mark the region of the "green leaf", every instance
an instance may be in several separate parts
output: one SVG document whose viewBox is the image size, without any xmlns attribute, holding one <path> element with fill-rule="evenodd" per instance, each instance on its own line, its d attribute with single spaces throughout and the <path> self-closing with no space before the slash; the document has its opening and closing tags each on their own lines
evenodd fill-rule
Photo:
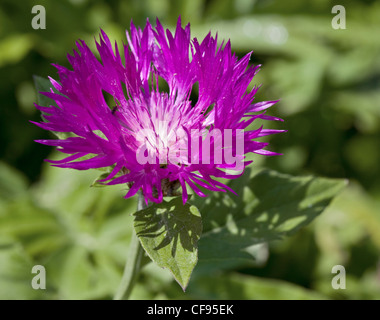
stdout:
<svg viewBox="0 0 380 320">
<path fill-rule="evenodd" d="M 295 177 L 267 170 L 255 174 L 251 179 L 249 171 L 241 178 L 233 181 L 229 184 L 239 195 L 217 193 L 213 193 L 207 200 L 197 199 L 193 201 L 202 213 L 203 223 L 203 233 L 199 243 L 199 258 L 200 262 L 215 266 L 241 261 L 241 263 L 252 261 L 255 256 L 253 249 L 258 244 L 277 239 L 295 232 L 300 228 L 308 224 L 325 209 L 332 199 L 346 186 L 346 180 L 321 178 L 311 176 L 301 177 Z"/>
<path fill-rule="evenodd" d="M 105 179 L 109 176 L 110 172 L 108 171 L 106 172 L 101 174 L 92 182 L 91 187 L 105 187 L 106 185 L 100 181 Z"/>
<path fill-rule="evenodd" d="M 9 192 L 11 197 L 0 200 L 0 298 L 17 298 L 17 291 L 20 299 L 29 298 L 40 297 L 41 291 L 46 291 L 44 297 L 55 299 L 110 299 L 119 283 L 125 260 L 125 254 L 133 228 L 132 214 L 135 210 L 135 198 L 124 200 L 125 186 L 110 186 L 106 188 L 89 188 L 89 181 L 95 178 L 98 172 L 83 171 L 79 172 L 56 168 L 45 165 L 40 182 L 30 188 L 21 188 L 22 184 L 15 180 L 20 187 L 15 197 Z M 47 290 L 32 290 L 30 283 L 32 278 L 31 269 L 34 264 L 40 264 L 46 267 L 47 281 Z M 7 249 L 16 242 L 22 252 L 31 262 L 19 272 L 15 270 L 24 264 L 13 251 Z M 21 280 L 11 278 L 13 271 L 17 272 Z M 7 172 L 8 167 L 4 167 L 4 173 L 14 172 Z M 11 240 L 2 241 L 3 236 Z"/>
<path fill-rule="evenodd" d="M 197 208 L 193 205 L 187 204 L 183 205 L 182 201 L 182 197 L 177 197 L 168 202 L 165 201 L 160 204 L 154 204 L 151 206 L 135 213 L 134 227 L 143 247 L 152 260 L 160 267 L 169 269 L 178 283 L 185 290 L 189 281 L 192 271 L 197 263 L 198 257 L 197 242 L 200 237 L 202 230 L 201 216 Z"/>
<path fill-rule="evenodd" d="M 47 106 L 52 106 L 57 107 L 55 101 L 49 98 L 42 94 L 40 93 L 43 92 L 51 92 L 51 88 L 55 93 L 59 93 L 54 87 L 51 83 L 50 80 L 36 75 L 33 76 L 35 86 L 37 91 L 37 100 L 39 105 L 42 106 L 49 107 Z M 68 132 L 60 132 L 50 131 L 60 139 L 65 139 L 71 136 L 72 136 L 72 134 Z M 43 117 L 44 113 L 45 112 L 42 112 L 42 118 L 45 122 L 47 120 Z"/>
<path fill-rule="evenodd" d="M 103 171 L 103 173 L 98 176 L 93 182 L 91 185 L 91 187 L 109 187 L 108 185 L 104 184 L 104 182 L 100 181 L 106 179 L 111 173 L 113 170 L 115 166 L 116 165 L 112 165 L 112 166 L 101 168 L 95 168 L 99 171 Z M 123 171 L 119 171 L 111 180 L 111 181 L 123 175 Z"/>
<path fill-rule="evenodd" d="M 1 161 L 0 164 L 0 199 L 8 200 L 9 199 L 15 198 L 22 195 L 26 193 L 27 187 L 27 180 L 23 174 L 7 164 Z"/>
<path fill-rule="evenodd" d="M 37 92 L 37 100 L 39 105 L 44 106 L 48 106 L 52 105 L 56 107 L 57 107 L 55 101 L 51 99 L 40 93 L 41 92 L 50 92 L 52 88 L 55 93 L 59 92 L 54 88 L 49 79 L 44 78 L 36 75 L 34 75 L 33 78 L 34 82 Z"/>
<path fill-rule="evenodd" d="M 63 267 L 58 281 L 59 295 L 60 299 L 100 299 L 106 297 L 110 290 L 111 292 L 117 284 L 118 278 L 113 274 L 110 276 L 107 269 L 109 261 L 102 259 L 101 263 L 98 259 L 99 255 L 98 252 L 90 252 L 83 247 L 77 246 L 69 248 L 64 254 L 62 261 Z"/>
</svg>

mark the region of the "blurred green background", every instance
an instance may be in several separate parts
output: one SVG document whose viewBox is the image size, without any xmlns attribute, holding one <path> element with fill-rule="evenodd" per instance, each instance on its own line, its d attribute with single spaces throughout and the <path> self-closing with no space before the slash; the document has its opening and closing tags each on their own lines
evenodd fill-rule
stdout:
<svg viewBox="0 0 380 320">
<path fill-rule="evenodd" d="M 49 167 L 42 160 L 48 157 L 56 157 L 51 148 L 37 144 L 32 140 L 50 138 L 49 133 L 31 124 L 27 120 L 39 121 L 40 115 L 33 107 L 36 97 L 32 75 L 57 78 L 52 62 L 69 67 L 66 57 L 80 37 L 92 47 L 101 27 L 113 41 L 125 42 L 125 29 L 129 28 L 130 20 L 142 27 L 148 16 L 154 25 L 156 15 L 164 26 L 173 27 L 180 13 L 183 23 L 191 22 L 192 36 L 204 37 L 210 30 L 221 39 L 231 39 L 233 49 L 240 58 L 253 49 L 252 63 L 264 65 L 252 84 L 263 84 L 256 100 L 282 99 L 270 112 L 285 119 L 281 124 L 266 123 L 266 127 L 288 129 L 288 133 L 270 137 L 271 149 L 285 154 L 274 158 L 255 157 L 256 165 L 295 175 L 310 174 L 320 176 L 349 179 L 350 185 L 319 218 L 290 238 L 263 246 L 255 266 L 205 275 L 196 270 L 185 295 L 167 272 L 160 270 L 152 264 L 146 266 L 132 295 L 136 299 L 307 299 L 312 298 L 349 299 L 380 299 L 380 4 L 378 0 L 331 1 L 325 0 L 270 0 L 196 0 L 104 1 L 98 0 L 24 1 L 2 0 L 0 6 L 0 230 L 0 299 L 110 299 L 120 281 L 133 220 L 128 214 L 134 212 L 136 199 L 123 200 L 124 187 L 88 188 L 97 173 L 73 171 Z M 30 284 L 32 267 L 40 263 L 47 268 L 47 290 L 32 290 Z M 331 287 L 332 267 L 338 264 L 345 266 L 347 275 L 346 290 L 335 290 Z M 47 15 L 46 30 L 33 30 L 31 8 L 37 4 L 44 5 Z M 337 3 L 346 8 L 346 30 L 333 30 L 331 9 Z"/>
</svg>

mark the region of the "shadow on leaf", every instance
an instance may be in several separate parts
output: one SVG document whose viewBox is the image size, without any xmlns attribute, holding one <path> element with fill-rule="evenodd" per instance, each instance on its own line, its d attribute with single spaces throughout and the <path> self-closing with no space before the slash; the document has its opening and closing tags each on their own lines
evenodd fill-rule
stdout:
<svg viewBox="0 0 380 320">
<path fill-rule="evenodd" d="M 268 170 L 264 170 L 252 176 L 251 171 L 247 170 L 246 174 L 239 179 L 231 181 L 230 186 L 239 195 L 214 193 L 205 201 L 201 199 L 195 199 L 194 203 L 202 213 L 203 223 L 203 233 L 199 243 L 199 260 L 213 260 L 219 263 L 226 260 L 238 260 L 247 261 L 255 258 L 251 251 L 252 246 L 272 240 L 279 239 L 296 231 L 309 223 L 325 209 L 333 198 L 347 184 L 344 180 L 320 178 L 308 176 L 304 177 L 295 177 Z"/>
<path fill-rule="evenodd" d="M 155 204 L 145 209 L 135 213 L 135 228 L 141 240 L 149 238 L 152 245 L 152 249 L 158 251 L 170 245 L 171 245 L 171 255 L 174 259 L 179 245 L 184 251 L 193 252 L 197 249 L 197 241 L 199 240 L 202 230 L 202 226 L 201 217 L 198 210 L 193 206 L 189 204 L 182 205 L 182 198 L 178 197 L 168 202 L 163 202 L 159 204 Z"/>
</svg>

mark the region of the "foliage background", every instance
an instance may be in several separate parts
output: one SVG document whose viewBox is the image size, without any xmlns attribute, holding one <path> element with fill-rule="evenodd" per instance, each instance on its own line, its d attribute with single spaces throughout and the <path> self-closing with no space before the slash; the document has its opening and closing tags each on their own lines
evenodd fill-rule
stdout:
<svg viewBox="0 0 380 320">
<path fill-rule="evenodd" d="M 373 0 L 330 1 L 326 0 L 270 0 L 186 0 L 106 1 L 96 0 L 24 1 L 2 0 L 0 6 L 0 226 L 0 299 L 110 299 L 120 280 L 131 230 L 135 199 L 123 200 L 123 187 L 89 188 L 89 183 L 97 174 L 92 172 L 80 172 L 48 167 L 42 159 L 56 156 L 49 147 L 37 144 L 32 140 L 49 138 L 49 134 L 31 124 L 27 120 L 38 121 L 40 116 L 32 104 L 37 100 L 31 75 L 56 76 L 52 62 L 68 66 L 65 53 L 70 52 L 79 37 L 92 46 L 101 26 L 112 39 L 125 42 L 124 31 L 132 18 L 136 25 L 144 26 L 147 16 L 153 24 L 157 15 L 164 26 L 174 26 L 180 13 L 183 23 L 191 22 L 193 36 L 204 37 L 208 31 L 218 32 L 219 39 L 231 38 L 233 50 L 241 57 L 249 51 L 254 50 L 252 62 L 263 64 L 262 70 L 255 78 L 255 84 L 262 83 L 257 100 L 282 98 L 271 113 L 286 119 L 276 127 L 290 131 L 271 138 L 271 149 L 285 154 L 279 158 L 254 157 L 256 168 L 265 167 L 296 175 L 309 174 L 328 177 L 349 179 L 349 186 L 320 217 L 291 237 L 259 248 L 256 264 L 233 270 L 215 272 L 207 276 L 196 270 L 185 295 L 167 273 L 150 264 L 146 265 L 131 298 L 141 299 L 293 299 L 325 298 L 338 299 L 380 299 L 380 293 L 380 62 L 380 2 Z M 42 263 L 47 269 L 47 290 L 31 290 L 31 267 Z M 331 267 L 338 264 L 345 266 L 347 274 L 347 290 L 333 290 L 331 286 Z M 347 17 L 347 30 L 334 30 L 331 26 L 331 8 L 336 4 L 345 5 Z M 31 26 L 31 8 L 37 4 L 45 6 L 47 14 L 47 30 L 34 30 Z M 265 124 L 274 128 L 276 124 Z"/>
</svg>

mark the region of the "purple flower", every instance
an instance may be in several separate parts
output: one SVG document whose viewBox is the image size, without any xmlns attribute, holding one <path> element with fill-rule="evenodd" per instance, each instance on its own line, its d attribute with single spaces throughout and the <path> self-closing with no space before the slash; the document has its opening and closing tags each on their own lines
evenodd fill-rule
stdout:
<svg viewBox="0 0 380 320">
<path fill-rule="evenodd" d="M 247 89 L 260 66 L 248 66 L 251 52 L 239 60 L 231 51 L 230 42 L 217 46 L 217 39 L 208 34 L 202 42 L 190 38 L 190 24 L 182 29 L 180 17 L 174 35 L 169 30 L 165 31 L 158 20 L 154 29 L 148 21 L 144 29 L 137 29 L 132 23 L 122 55 L 116 43 L 114 49 L 105 32 L 101 31 L 100 43 L 96 42 L 101 62 L 95 57 L 83 40 L 77 43 L 78 50 L 67 56 L 73 70 L 57 65 L 60 83 L 49 77 L 54 90 L 42 94 L 55 101 L 56 106 L 35 106 L 44 114 L 45 122 L 35 124 L 46 130 L 71 133 L 70 137 L 63 140 L 37 140 L 43 144 L 53 146 L 69 156 L 59 161 L 47 160 L 56 166 L 81 170 L 106 167 L 112 168 L 107 178 L 102 181 L 108 184 L 128 184 L 130 188 L 125 197 L 132 196 L 141 189 L 147 201 L 162 202 L 163 196 L 175 194 L 176 189 L 181 189 L 184 204 L 188 198 L 186 184 L 199 196 L 206 196 L 199 187 L 215 191 L 234 191 L 214 178 L 235 178 L 241 175 L 249 161 L 244 161 L 245 154 L 249 152 L 265 155 L 277 154 L 263 149 L 268 143 L 255 141 L 256 138 L 283 131 L 260 128 L 252 131 L 245 130 L 255 119 L 272 120 L 282 120 L 265 114 L 265 110 L 278 101 L 253 102 L 257 86 L 247 93 Z M 104 93 L 112 96 L 113 102 L 106 101 Z M 163 91 L 158 90 L 166 82 L 168 90 Z M 195 93 L 199 96 L 192 100 Z"/>
</svg>

